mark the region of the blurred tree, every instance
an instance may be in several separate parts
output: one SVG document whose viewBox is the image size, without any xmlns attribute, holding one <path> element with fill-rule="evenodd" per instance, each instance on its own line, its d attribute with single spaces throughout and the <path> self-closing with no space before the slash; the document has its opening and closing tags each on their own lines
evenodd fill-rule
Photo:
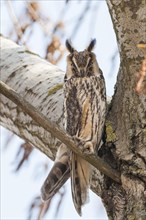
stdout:
<svg viewBox="0 0 146 220">
<path fill-rule="evenodd" d="M 107 212 L 109 219 L 137 219 L 144 220 L 146 217 L 146 150 L 146 104 L 145 93 L 146 89 L 145 78 L 146 77 L 144 56 L 145 48 L 145 28 L 144 24 L 145 18 L 145 4 L 143 0 L 126 1 L 110 0 L 107 3 L 112 20 L 117 39 L 120 55 L 121 62 L 114 95 L 108 111 L 106 126 L 106 142 L 99 151 L 99 156 L 120 173 L 121 177 L 121 183 L 118 183 L 95 169 L 93 175 L 91 188 L 95 193 L 101 197 Z M 37 56 L 10 41 L 1 37 L 2 44 L 1 79 L 40 111 L 49 119 L 54 122 L 59 126 L 62 126 L 62 110 L 63 96 L 62 85 L 64 73 L 54 66 L 45 62 Z M 31 144 L 39 149 L 50 158 L 54 160 L 57 147 L 61 143 L 50 134 L 17 106 L 13 102 L 2 96 L 1 99 L 1 124 L 28 142 L 20 146 L 24 153 L 23 157 L 17 166 L 17 171 L 21 167 L 24 161 L 28 159 L 32 151 Z M 28 2 L 25 6 L 24 12 L 27 17 L 27 22 L 20 24 L 21 19 L 16 17 L 10 1 L 7 1 L 7 6 L 15 28 L 15 32 L 10 32 L 11 37 L 19 44 L 24 44 L 29 48 L 29 41 L 34 30 L 34 24 L 39 24 L 45 37 L 49 37 L 49 42 L 45 48 L 46 53 L 44 57 L 53 64 L 57 64 L 59 60 L 63 57 L 65 50 L 61 43 L 61 39 L 64 34 L 64 24 L 59 20 L 51 30 L 52 21 L 41 14 L 40 5 L 36 2 Z M 40 210 L 38 218 L 50 207 L 50 202 L 44 206 L 40 202 L 39 197 L 36 197 L 31 206 L 30 213 L 34 207 L 39 207 Z M 80 17 L 73 34 L 78 30 L 85 12 Z M 85 8 L 86 13 L 91 6 L 88 0 Z M 66 1 L 66 8 L 70 1 Z"/>
</svg>

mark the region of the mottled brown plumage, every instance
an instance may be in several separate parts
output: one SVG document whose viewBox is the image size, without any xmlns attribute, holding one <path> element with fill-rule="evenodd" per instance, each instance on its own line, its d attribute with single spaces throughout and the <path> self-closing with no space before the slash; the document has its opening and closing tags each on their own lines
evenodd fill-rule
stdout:
<svg viewBox="0 0 146 220">
<path fill-rule="evenodd" d="M 64 144 L 61 144 L 56 155 L 56 158 L 53 166 L 44 183 L 41 189 L 41 197 L 43 201 L 46 201 L 52 198 L 59 189 L 60 189 L 70 176 L 69 156 L 69 152 L 67 148 Z"/>
<path fill-rule="evenodd" d="M 83 51 L 79 52 L 72 47 L 71 43 L 67 39 L 66 45 L 70 53 L 67 57 L 67 69 L 64 80 L 64 127 L 66 131 L 73 139 L 78 147 L 82 149 L 86 153 L 91 154 L 95 152 L 95 148 L 98 148 L 100 144 L 105 121 L 106 107 L 106 99 L 105 84 L 103 76 L 101 71 L 97 63 L 95 54 L 91 51 L 95 44 L 95 40 L 92 40 L 87 48 Z M 81 208 L 88 200 L 88 192 L 90 185 L 90 179 L 92 172 L 92 168 L 90 164 L 73 152 L 70 152 L 64 145 L 60 151 L 58 158 L 55 163 L 46 181 L 48 187 L 42 186 L 43 197 L 44 200 L 51 197 L 64 183 L 69 176 L 70 172 L 71 180 L 72 197 L 73 199 L 74 205 L 80 216 L 81 214 Z M 66 164 L 62 168 L 61 164 Z M 66 169 L 70 164 L 70 169 Z M 48 183 L 53 183 L 49 186 Z"/>
</svg>

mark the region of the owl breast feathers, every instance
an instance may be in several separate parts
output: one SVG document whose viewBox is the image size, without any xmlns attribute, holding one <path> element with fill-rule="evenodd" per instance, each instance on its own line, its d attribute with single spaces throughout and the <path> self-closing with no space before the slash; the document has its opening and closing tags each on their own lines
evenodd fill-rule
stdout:
<svg viewBox="0 0 146 220">
<path fill-rule="evenodd" d="M 106 109 L 106 97 L 105 84 L 102 72 L 99 68 L 97 63 L 95 54 L 91 52 L 95 44 L 95 40 L 92 40 L 88 47 L 84 51 L 80 52 L 76 51 L 72 46 L 70 42 L 67 39 L 66 46 L 70 53 L 67 57 L 67 69 L 64 80 L 64 127 L 66 131 L 73 139 L 78 147 L 82 149 L 84 153 L 85 152 L 90 154 L 95 152 L 95 148 L 99 147 L 103 131 L 105 121 Z M 73 202 L 77 211 L 81 216 L 81 208 L 88 200 L 88 190 L 90 186 L 90 180 L 92 172 L 92 168 L 89 163 L 84 160 L 76 154 L 74 152 L 70 152 L 65 146 L 61 145 L 61 147 L 65 152 L 62 154 L 65 159 L 58 165 L 59 173 L 64 175 L 67 178 L 61 181 L 59 174 L 57 179 L 57 172 L 55 184 L 58 190 L 62 186 L 68 177 L 70 172 L 71 180 L 71 185 Z M 56 193 L 56 187 L 55 189 L 53 184 L 49 186 L 51 193 L 53 189 Z M 59 160 L 56 161 L 56 164 L 61 161 L 61 157 L 58 155 Z M 53 181 L 53 176 L 45 181 Z M 43 194 L 45 195 L 44 190 L 45 187 L 42 187 Z M 64 171 L 61 165 L 61 164 L 64 164 Z M 54 165 L 54 171 L 56 168 L 55 163 Z M 70 168 L 68 171 L 68 166 Z"/>
</svg>

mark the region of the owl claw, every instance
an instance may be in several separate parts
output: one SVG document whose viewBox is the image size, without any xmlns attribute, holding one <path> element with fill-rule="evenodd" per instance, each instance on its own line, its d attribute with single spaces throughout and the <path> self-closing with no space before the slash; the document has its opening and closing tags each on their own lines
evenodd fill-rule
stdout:
<svg viewBox="0 0 146 220">
<path fill-rule="evenodd" d="M 87 154 L 91 154 L 89 155 L 94 154 L 94 150 L 92 142 L 86 142 L 84 146 L 83 147 L 83 153 Z"/>
<path fill-rule="evenodd" d="M 86 154 L 91 154 L 89 155 L 94 154 L 94 148 L 92 142 L 90 141 L 86 142 L 88 141 L 84 141 L 79 138 L 75 136 L 73 136 L 73 139 L 76 144 L 81 151 Z"/>
</svg>

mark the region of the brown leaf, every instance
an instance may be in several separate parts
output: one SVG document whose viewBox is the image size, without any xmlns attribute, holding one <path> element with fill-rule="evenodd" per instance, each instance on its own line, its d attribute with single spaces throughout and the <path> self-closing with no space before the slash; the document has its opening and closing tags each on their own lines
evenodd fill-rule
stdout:
<svg viewBox="0 0 146 220">
<path fill-rule="evenodd" d="M 53 30 L 53 34 L 59 29 L 63 29 L 64 27 L 64 23 L 60 21 L 61 22 L 58 22 L 55 26 Z"/>
<path fill-rule="evenodd" d="M 37 21 L 39 17 L 39 3 L 35 2 L 28 2 L 27 5 L 27 10 L 26 11 L 29 16 L 32 20 L 33 21 Z"/>
<path fill-rule="evenodd" d="M 146 48 L 146 44 L 142 43 L 138 44 L 137 43 L 137 47 L 141 49 L 145 49 Z"/>
<path fill-rule="evenodd" d="M 29 214 L 28 217 L 29 220 L 32 219 L 34 219 L 33 213 L 35 213 L 37 209 L 38 213 L 37 216 L 34 218 L 38 220 L 44 219 L 43 218 L 49 210 L 53 199 L 55 196 L 53 197 L 49 200 L 45 202 L 42 202 L 41 198 L 40 196 L 36 196 L 33 200 L 31 204 L 30 205 L 28 213 Z M 60 199 L 59 200 L 56 209 L 55 207 L 56 213 L 55 211 L 55 216 L 54 218 L 58 217 L 57 216 L 61 205 L 66 192 L 66 190 L 65 186 L 61 189 L 64 191 L 60 191 L 55 195 L 59 194 L 60 195 Z"/>
<path fill-rule="evenodd" d="M 146 56 L 142 62 L 140 72 L 139 72 L 137 81 L 136 90 L 137 93 L 146 94 Z"/>
<path fill-rule="evenodd" d="M 21 27 L 21 29 L 23 33 L 24 34 L 27 28 L 30 27 L 30 24 L 27 23 L 25 24 Z"/>
<path fill-rule="evenodd" d="M 19 170 L 22 166 L 26 160 L 28 160 L 29 157 L 33 150 L 33 146 L 29 143 L 26 142 L 26 143 L 21 144 L 19 148 L 14 161 L 15 164 L 17 160 L 18 161 L 18 163 L 16 167 L 15 172 Z M 21 153 L 22 155 L 22 156 L 19 161 L 18 160 L 18 159 L 20 155 Z"/>
<path fill-rule="evenodd" d="M 59 38 L 55 36 L 53 36 L 52 39 L 51 43 L 49 44 L 47 48 L 47 52 L 52 53 L 52 55 L 55 51 L 56 50 L 59 48 L 61 43 Z"/>
<path fill-rule="evenodd" d="M 43 203 L 40 196 L 36 196 L 33 200 L 29 208 L 29 212 L 27 213 L 29 213 L 28 218 L 29 220 L 32 219 L 34 211 L 37 210 L 38 210 L 38 214 L 35 219 L 39 220 L 43 218 L 49 209 L 50 205 L 52 200 L 46 201 L 48 202 Z"/>
<path fill-rule="evenodd" d="M 46 59 L 53 64 L 57 64 L 60 60 L 64 54 L 65 50 L 61 43 L 60 39 L 56 36 L 53 36 L 52 39 L 51 43 L 48 46 L 46 52 Z"/>
<path fill-rule="evenodd" d="M 38 11 L 39 9 L 39 3 L 34 1 L 35 2 L 31 2 L 30 1 L 29 6 L 31 6 L 34 11 Z"/>
</svg>

